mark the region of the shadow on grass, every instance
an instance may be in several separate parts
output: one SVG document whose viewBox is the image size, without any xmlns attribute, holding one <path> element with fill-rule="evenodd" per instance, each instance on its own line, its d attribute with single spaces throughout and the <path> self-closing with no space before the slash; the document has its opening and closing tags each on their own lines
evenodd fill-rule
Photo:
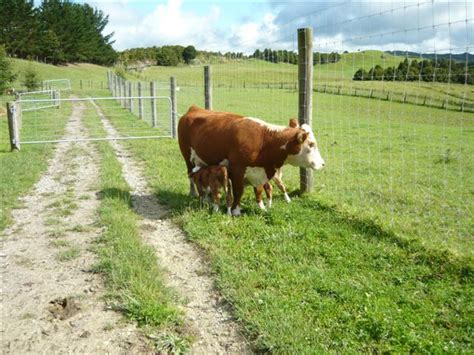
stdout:
<svg viewBox="0 0 474 355">
<path fill-rule="evenodd" d="M 460 278 L 461 282 L 471 282 L 474 277 L 474 264 L 472 258 L 464 257 L 459 257 L 446 250 L 428 249 L 421 244 L 419 240 L 402 238 L 392 231 L 385 229 L 372 220 L 357 217 L 337 210 L 336 206 L 327 205 L 310 197 L 302 196 L 298 190 L 290 194 L 294 197 L 301 196 L 292 202 L 300 205 L 305 213 L 311 214 L 315 213 L 322 214 L 333 225 L 335 230 L 343 228 L 349 228 L 353 230 L 354 238 L 361 237 L 369 241 L 376 239 L 393 244 L 402 249 L 411 257 L 413 263 L 428 265 L 443 273 L 447 272 Z M 186 194 L 170 190 L 159 189 L 156 195 L 133 195 L 126 191 L 116 188 L 103 189 L 99 194 L 99 198 L 121 199 L 131 207 L 135 207 L 135 211 L 145 219 L 160 219 L 169 218 L 183 213 L 190 208 L 199 208 L 198 200 L 193 198 Z M 247 211 L 247 215 L 255 215 L 251 209 Z M 156 200 L 160 203 L 157 207 Z"/>
</svg>

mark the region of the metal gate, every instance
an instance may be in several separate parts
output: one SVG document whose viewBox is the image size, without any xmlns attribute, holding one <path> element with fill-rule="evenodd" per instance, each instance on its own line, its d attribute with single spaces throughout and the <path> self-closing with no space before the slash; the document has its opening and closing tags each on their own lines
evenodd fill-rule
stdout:
<svg viewBox="0 0 474 355">
<path fill-rule="evenodd" d="M 110 140 L 162 138 L 169 137 L 173 139 L 176 135 L 176 112 L 171 98 L 164 96 L 129 96 L 127 97 L 102 97 L 72 98 L 20 99 L 8 105 L 8 114 L 10 141 L 13 149 L 19 150 L 21 144 L 57 143 L 71 141 L 87 141 Z M 69 132 L 65 135 L 67 124 L 71 121 L 80 121 L 78 132 Z M 102 120 L 106 120 L 117 129 L 114 135 L 104 132 Z"/>
</svg>

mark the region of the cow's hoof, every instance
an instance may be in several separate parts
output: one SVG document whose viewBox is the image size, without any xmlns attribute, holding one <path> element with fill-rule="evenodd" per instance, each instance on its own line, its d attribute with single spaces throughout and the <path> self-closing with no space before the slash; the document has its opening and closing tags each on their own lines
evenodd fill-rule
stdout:
<svg viewBox="0 0 474 355">
<path fill-rule="evenodd" d="M 286 202 L 289 203 L 291 202 L 291 199 L 287 193 L 285 193 L 284 197 Z"/>
<path fill-rule="evenodd" d="M 237 217 L 241 215 L 241 211 L 240 207 L 236 207 L 233 211 L 232 209 L 232 216 Z"/>
<path fill-rule="evenodd" d="M 259 208 L 263 211 L 266 211 L 266 208 L 263 202 L 264 201 L 259 201 L 258 204 Z"/>
</svg>

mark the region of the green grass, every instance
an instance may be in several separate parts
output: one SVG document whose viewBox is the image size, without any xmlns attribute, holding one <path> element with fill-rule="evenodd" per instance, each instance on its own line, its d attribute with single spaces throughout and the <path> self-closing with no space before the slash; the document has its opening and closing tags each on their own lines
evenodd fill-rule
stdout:
<svg viewBox="0 0 474 355">
<path fill-rule="evenodd" d="M 288 206 L 278 194 L 273 208 L 269 213 L 259 212 L 249 188 L 243 200 L 244 217 L 232 219 L 195 208 L 196 204 L 187 197 L 188 183 L 176 142 L 171 140 L 140 141 L 128 142 L 128 147 L 145 165 L 147 178 L 162 202 L 168 204 L 190 239 L 205 249 L 218 278 L 218 285 L 259 350 L 287 353 L 324 352 L 331 351 L 456 352 L 473 350 L 471 314 L 473 309 L 472 208 L 472 185 L 461 177 L 472 176 L 472 126 L 465 114 L 365 99 L 315 95 L 316 106 L 314 120 L 317 124 L 319 143 L 327 164 L 326 170 L 316 174 L 315 192 L 304 197 L 296 197 Z M 217 108 L 265 118 L 272 122 L 284 124 L 291 115 L 287 108 L 296 106 L 295 95 L 275 90 L 251 90 L 246 94 L 233 90 L 216 90 Z M 292 193 L 298 189 L 298 169 L 285 168 L 284 180 Z M 104 111 L 120 130 L 127 131 L 127 121 L 110 108 L 104 107 Z M 279 104 L 269 111 L 275 101 Z"/>
<path fill-rule="evenodd" d="M 92 81 L 93 89 L 101 89 L 101 82 L 106 86 L 108 68 L 92 64 L 83 63 L 77 64 L 72 64 L 57 66 L 31 61 L 19 59 L 13 59 L 13 64 L 14 70 L 18 75 L 17 79 L 13 86 L 17 89 L 22 89 L 23 73 L 27 67 L 31 67 L 38 73 L 41 80 L 66 79 L 70 80 L 72 90 L 80 90 L 80 82 L 83 81 L 83 90 L 90 90 L 89 81 Z M 61 94 L 66 93 L 68 92 L 66 91 Z"/>
<path fill-rule="evenodd" d="M 176 298 L 163 282 L 163 275 L 153 249 L 145 244 L 139 235 L 138 228 L 139 217 L 132 210 L 130 195 L 130 188 L 123 179 L 121 167 L 114 154 L 113 150 L 107 142 L 99 142 L 95 144 L 100 152 L 100 190 L 101 202 L 99 210 L 99 224 L 104 227 L 105 231 L 99 241 L 97 251 L 100 260 L 95 267 L 96 271 L 104 274 L 109 296 L 109 300 L 122 312 L 129 318 L 136 321 L 140 326 L 146 327 L 146 332 L 151 335 L 158 333 L 170 333 L 181 340 L 180 350 L 184 350 L 190 342 L 182 328 L 182 314 L 173 304 Z M 99 120 L 89 115 L 86 119 L 86 124 L 89 130 L 102 130 Z"/>
</svg>

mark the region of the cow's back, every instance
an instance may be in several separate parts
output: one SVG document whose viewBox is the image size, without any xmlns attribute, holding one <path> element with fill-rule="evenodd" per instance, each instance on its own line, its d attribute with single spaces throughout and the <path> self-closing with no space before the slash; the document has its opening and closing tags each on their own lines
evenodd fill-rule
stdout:
<svg viewBox="0 0 474 355">
<path fill-rule="evenodd" d="M 259 125 L 239 115 L 225 112 L 217 112 L 205 110 L 192 106 L 184 116 L 180 119 L 178 127 L 178 137 L 181 150 L 185 159 L 188 159 L 192 149 L 196 155 L 208 165 L 214 165 L 219 164 L 222 160 L 227 158 L 231 161 L 246 159 L 252 159 L 253 153 L 258 149 L 255 145 L 260 139 L 260 129 Z"/>
</svg>

